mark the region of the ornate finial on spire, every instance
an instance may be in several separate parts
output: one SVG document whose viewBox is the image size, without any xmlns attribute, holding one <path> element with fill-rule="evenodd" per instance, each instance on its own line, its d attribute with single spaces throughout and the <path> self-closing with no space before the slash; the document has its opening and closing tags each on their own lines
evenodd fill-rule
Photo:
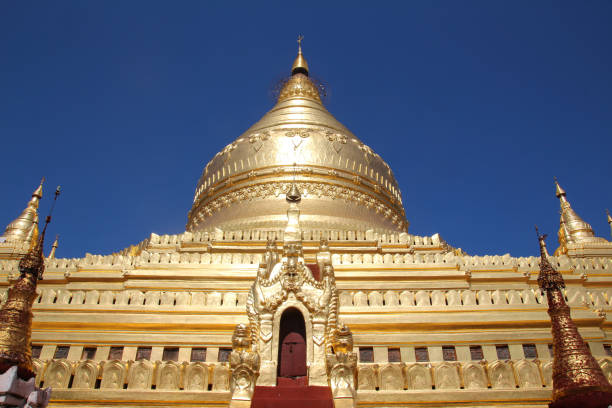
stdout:
<svg viewBox="0 0 612 408">
<path fill-rule="evenodd" d="M 293 64 L 291 74 L 294 75 L 299 74 L 303 74 L 307 76 L 309 75 L 309 70 L 307 62 L 302 53 L 301 43 L 303 40 L 303 35 L 298 35 L 298 55 L 295 60 Z"/>
<path fill-rule="evenodd" d="M 561 288 L 565 287 L 564 281 L 561 274 L 558 273 L 549 262 L 549 255 L 546 246 L 546 241 L 547 234 L 540 235 L 537 226 L 535 226 L 536 233 L 538 237 L 539 242 L 541 259 L 540 264 L 540 273 L 537 280 L 540 288 L 543 291 L 554 288 Z"/>
<path fill-rule="evenodd" d="M 553 400 L 549 407 L 554 408 L 563 408 L 578 407 L 589 408 L 604 407 L 612 404 L 612 388 L 605 377 L 601 368 L 590 352 L 571 317 L 569 306 L 565 302 L 561 288 L 565 287 L 562 277 L 549 262 L 545 241 L 547 235 L 540 235 L 536 227 L 536 232 L 538 236 L 541 258 L 538 282 L 540 289 L 546 293 L 548 305 L 548 313 L 551 319 L 553 343 Z"/>
<path fill-rule="evenodd" d="M 58 246 L 58 244 L 59 234 L 58 234 L 53 242 L 51 251 L 48 257 L 50 259 L 54 259 L 55 257 L 56 250 Z"/>
<path fill-rule="evenodd" d="M 26 207 L 19 216 L 8 225 L 3 235 L 5 241 L 12 242 L 20 242 L 27 243 L 29 247 L 33 247 L 35 244 L 39 234 L 38 227 L 38 212 L 39 202 L 43 195 L 43 185 L 45 180 L 44 176 L 39 185 L 32 194 L 31 198 Z"/>
<path fill-rule="evenodd" d="M 559 184 L 555 177 L 556 190 L 555 194 L 560 200 L 561 213 L 559 230 L 558 235 L 560 247 L 555 251 L 555 255 L 567 254 L 572 244 L 583 244 L 587 243 L 598 244 L 608 242 L 604 239 L 596 236 L 590 224 L 587 223 L 574 211 L 566 197 L 566 192 Z"/>
<path fill-rule="evenodd" d="M 60 186 L 58 186 L 55 191 L 54 200 L 51 206 L 49 213 L 46 218 L 44 227 L 36 246 L 25 255 L 21 260 L 19 264 L 19 268 L 22 277 L 27 274 L 30 274 L 42 280 L 42 275 L 44 271 L 44 258 L 43 254 L 44 240 L 47 228 L 51 220 L 52 213 L 57 199 L 61 192 Z"/>
<path fill-rule="evenodd" d="M 43 251 L 44 239 L 55 203 L 60 193 L 60 189 L 58 186 L 49 214 L 46 218 L 45 225 L 36 245 L 19 261 L 19 269 L 21 274 L 16 283 L 9 289 L 6 301 L 0 310 L 0 374 L 13 366 L 17 366 L 17 372 L 19 377 L 25 380 L 31 379 L 34 375 L 32 363 L 31 348 L 32 305 L 37 296 L 36 289 L 38 279 L 42 279 L 42 274 L 44 270 L 44 262 Z"/>
<path fill-rule="evenodd" d="M 43 191 L 43 185 L 45 181 L 45 177 L 43 176 L 40 183 L 39 187 L 36 189 L 32 195 L 33 197 L 35 196 L 39 198 L 40 199 L 42 199 Z"/>
<path fill-rule="evenodd" d="M 557 198 L 559 198 L 562 202 L 565 201 L 566 201 L 566 193 L 564 189 L 560 186 L 556 177 L 554 177 L 554 180 L 556 188 L 555 194 Z"/>
</svg>

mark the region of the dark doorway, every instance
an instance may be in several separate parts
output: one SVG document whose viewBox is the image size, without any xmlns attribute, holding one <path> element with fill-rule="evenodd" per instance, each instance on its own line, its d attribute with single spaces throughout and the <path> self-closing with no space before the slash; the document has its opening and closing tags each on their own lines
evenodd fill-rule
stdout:
<svg viewBox="0 0 612 408">
<path fill-rule="evenodd" d="M 307 358 L 306 345 L 305 324 L 304 319 L 300 311 L 294 308 L 289 308 L 283 312 L 281 317 L 279 335 L 278 368 L 279 385 L 288 380 L 300 385 L 307 385 L 306 375 L 307 377 L 306 356 Z"/>
</svg>

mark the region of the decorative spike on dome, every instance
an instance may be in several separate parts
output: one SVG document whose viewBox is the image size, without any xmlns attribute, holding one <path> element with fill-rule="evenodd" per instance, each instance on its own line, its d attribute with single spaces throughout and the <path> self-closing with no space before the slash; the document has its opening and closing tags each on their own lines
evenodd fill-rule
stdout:
<svg viewBox="0 0 612 408">
<path fill-rule="evenodd" d="M 309 70 L 307 62 L 302 53 L 301 43 L 304 37 L 300 34 L 298 37 L 298 54 L 293 64 L 291 74 L 294 75 L 299 74 L 303 74 L 307 76 L 309 75 Z"/>
</svg>

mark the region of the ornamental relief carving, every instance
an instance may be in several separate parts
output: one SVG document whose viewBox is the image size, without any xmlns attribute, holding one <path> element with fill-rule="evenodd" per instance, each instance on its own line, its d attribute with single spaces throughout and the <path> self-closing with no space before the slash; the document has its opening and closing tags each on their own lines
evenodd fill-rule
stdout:
<svg viewBox="0 0 612 408">
<path fill-rule="evenodd" d="M 72 387 L 72 388 L 93 389 L 95 386 L 96 380 L 98 376 L 98 368 L 97 363 L 90 360 L 86 360 L 78 363 L 75 369 L 74 381 Z"/>
<path fill-rule="evenodd" d="M 347 136 L 341 133 L 329 131 L 325 131 L 325 137 L 326 135 L 328 141 L 331 142 L 332 147 L 337 154 L 339 154 L 342 149 L 343 145 L 345 145 L 346 144 L 348 140 Z"/>
<path fill-rule="evenodd" d="M 208 367 L 204 363 L 198 362 L 196 363 L 192 363 L 185 368 L 184 381 L 184 387 L 186 390 L 201 391 L 206 391 L 208 388 Z"/>
<path fill-rule="evenodd" d="M 359 144 L 359 149 L 363 152 L 364 158 L 368 164 L 370 162 L 370 158 L 376 155 L 371 148 L 363 143 L 358 141 L 354 139 L 355 142 Z"/>
<path fill-rule="evenodd" d="M 399 225 L 402 223 L 400 215 L 392 209 L 377 199 L 367 194 L 356 191 L 346 187 L 322 183 L 315 183 L 306 182 L 302 183 L 296 183 L 305 198 L 309 195 L 319 198 L 341 199 L 367 208 L 381 214 L 387 219 L 391 219 L 394 224 Z M 288 182 L 272 182 L 258 185 L 244 187 L 213 200 L 204 206 L 200 208 L 199 212 L 207 216 L 211 216 L 213 212 L 229 207 L 233 203 L 256 199 L 261 199 L 279 195 L 287 191 L 292 184 Z"/>
<path fill-rule="evenodd" d="M 126 374 L 126 370 L 125 363 L 117 360 L 106 361 L 102 369 L 103 370 L 100 389 L 122 389 L 125 381 Z"/>
<path fill-rule="evenodd" d="M 268 130 L 258 133 L 254 133 L 249 136 L 248 135 L 248 140 L 251 145 L 253 149 L 256 153 L 263 147 L 265 141 L 267 141 L 270 137 L 270 133 Z"/>
<path fill-rule="evenodd" d="M 299 148 L 303 141 L 311 136 L 311 133 L 315 133 L 319 131 L 315 129 L 301 128 L 295 128 L 297 129 L 292 129 L 286 132 L 285 131 L 285 136 L 291 140 L 295 152 Z"/>
<path fill-rule="evenodd" d="M 153 377 L 153 365 L 150 361 L 146 360 L 140 360 L 131 365 L 129 370 L 128 379 L 128 389 L 136 389 L 147 390 L 151 388 Z"/>
</svg>

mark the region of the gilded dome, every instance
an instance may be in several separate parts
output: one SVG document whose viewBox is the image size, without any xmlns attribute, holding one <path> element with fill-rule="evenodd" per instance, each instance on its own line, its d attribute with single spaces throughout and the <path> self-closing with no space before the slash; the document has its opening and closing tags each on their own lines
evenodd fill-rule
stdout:
<svg viewBox="0 0 612 408">
<path fill-rule="evenodd" d="M 389 166 L 383 159 L 354 135 L 328 112 L 322 103 L 318 88 L 308 77 L 308 67 L 300 51 L 293 67 L 291 76 L 280 91 L 276 105 L 237 139 L 228 145 L 207 164 L 197 185 L 193 205 L 188 216 L 187 231 L 194 231 L 215 229 L 279 228 L 286 224 L 287 204 L 285 198 L 292 183 L 296 183 L 302 194 L 300 223 L 304 228 L 323 229 L 368 229 L 406 231 L 408 227 L 398 185 Z"/>
</svg>

